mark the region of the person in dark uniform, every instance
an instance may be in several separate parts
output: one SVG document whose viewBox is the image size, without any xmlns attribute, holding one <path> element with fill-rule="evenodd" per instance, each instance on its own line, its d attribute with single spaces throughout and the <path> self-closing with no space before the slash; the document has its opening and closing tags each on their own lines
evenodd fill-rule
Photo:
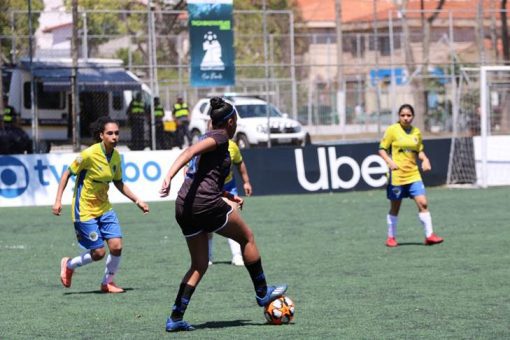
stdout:
<svg viewBox="0 0 510 340">
<path fill-rule="evenodd" d="M 191 259 L 190 267 L 181 282 L 170 316 L 167 320 L 166 331 L 170 332 L 181 331 L 189 331 L 195 329 L 182 318 L 196 288 L 208 268 L 208 233 L 213 232 L 236 241 L 240 244 L 244 263 L 254 286 L 257 304 L 262 307 L 284 294 L 288 285 L 269 286 L 266 281 L 259 251 L 255 242 L 253 232 L 240 215 L 239 210 L 243 204 L 243 198 L 230 194 L 223 190 L 225 180 L 230 171 L 231 161 L 228 149 L 229 139 L 233 137 L 237 126 L 237 114 L 234 106 L 217 96 L 210 100 L 212 109 L 210 115 L 212 122 L 212 130 L 206 132 L 199 142 L 186 148 L 173 163 L 165 177 L 160 190 L 160 197 L 169 196 L 171 182 L 184 166 L 189 165 L 184 181 L 175 201 L 175 217 L 186 240 Z"/>
<path fill-rule="evenodd" d="M 176 102 L 173 107 L 172 114 L 175 121 L 177 125 L 177 142 L 178 146 L 182 149 L 184 144 L 184 138 L 185 136 L 189 145 L 191 145 L 191 135 L 189 131 L 189 124 L 190 114 L 188 104 L 184 101 L 182 97 L 178 97 Z"/>
<path fill-rule="evenodd" d="M 2 116 L 0 118 L 0 128 L 3 136 L 2 139 L 4 144 L 4 148 L 2 148 L 2 153 L 15 154 L 32 153 L 32 142 L 27 134 L 20 126 L 19 116 L 13 107 L 9 105 L 7 96 L 3 96 L 3 100 L 4 108 Z"/>
<path fill-rule="evenodd" d="M 165 139 L 164 127 L 163 120 L 165 113 L 164 109 L 160 102 L 160 97 L 154 97 L 154 115 L 155 121 L 156 149 L 159 150 L 166 149 L 165 144 L 166 144 Z"/>
<path fill-rule="evenodd" d="M 19 119 L 18 115 L 15 110 L 12 106 L 8 105 L 8 98 L 7 96 L 3 96 L 3 105 L 4 107 L 2 117 L 2 123 L 4 127 L 9 127 L 18 126 L 19 124 Z"/>
<path fill-rule="evenodd" d="M 130 128 L 131 126 L 131 143 L 130 150 L 143 150 L 145 146 L 145 125 L 147 113 L 144 102 L 143 102 L 141 93 L 137 92 L 134 99 L 131 102 L 128 107 L 127 112 Z"/>
</svg>

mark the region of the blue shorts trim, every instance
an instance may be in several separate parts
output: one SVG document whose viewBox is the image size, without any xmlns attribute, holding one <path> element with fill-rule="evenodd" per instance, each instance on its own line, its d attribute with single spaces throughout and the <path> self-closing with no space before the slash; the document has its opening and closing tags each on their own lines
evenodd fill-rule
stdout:
<svg viewBox="0 0 510 340">
<path fill-rule="evenodd" d="M 227 183 L 224 184 L 223 190 L 229 192 L 230 194 L 238 196 L 238 191 L 236 186 L 236 182 L 234 178 L 232 180 Z"/>
<path fill-rule="evenodd" d="M 413 198 L 417 196 L 426 195 L 425 187 L 422 181 L 417 181 L 415 182 L 399 186 L 395 186 L 390 184 L 387 187 L 387 198 L 393 201 L 397 200 L 401 200 L 408 197 Z"/>
<path fill-rule="evenodd" d="M 112 209 L 104 214 L 96 218 L 91 219 L 87 221 L 78 221 L 74 223 L 75 231 L 78 242 L 83 248 L 92 250 L 104 247 L 104 240 L 115 238 L 122 238 L 122 231 L 116 214 Z"/>
</svg>

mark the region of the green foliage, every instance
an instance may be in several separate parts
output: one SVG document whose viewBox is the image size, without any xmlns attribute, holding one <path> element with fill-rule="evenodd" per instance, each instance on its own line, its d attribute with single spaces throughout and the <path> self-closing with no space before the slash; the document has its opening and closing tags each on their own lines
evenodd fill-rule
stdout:
<svg viewBox="0 0 510 340">
<path fill-rule="evenodd" d="M 263 17 L 262 12 L 245 14 L 239 12 L 235 17 L 234 28 L 236 59 L 237 68 L 236 71 L 240 78 L 262 78 L 265 76 L 264 59 Z M 267 40 L 268 48 L 268 63 L 273 64 L 290 64 L 290 47 L 289 16 L 285 14 L 277 14 L 268 12 L 266 17 L 267 23 L 267 33 L 272 37 Z M 266 10 L 295 10 L 296 8 L 291 1 L 285 0 L 268 0 Z M 262 2 L 258 1 L 234 1 L 234 10 L 262 10 Z M 271 71 L 274 77 L 289 77 L 276 68 Z M 256 67 L 243 68 L 239 66 L 258 64 L 262 67 L 254 68 Z M 295 19 L 298 14 L 295 12 Z"/>
<path fill-rule="evenodd" d="M 134 43 L 140 48 L 139 41 L 146 41 L 147 23 L 147 15 L 146 11 L 147 7 L 136 1 L 108 0 L 96 1 L 98 0 L 79 0 L 79 11 L 87 11 L 87 33 L 89 37 L 89 48 L 94 49 L 101 44 L 113 38 L 119 37 L 123 35 L 130 35 L 134 36 Z M 84 25 L 82 16 L 80 14 L 78 26 L 81 30 Z M 67 0 L 66 5 L 69 11 L 71 11 L 71 0 Z"/>
<path fill-rule="evenodd" d="M 125 65 L 129 65 L 129 52 L 128 48 L 122 48 L 118 50 L 117 49 L 115 56 L 115 58 L 122 59 L 124 64 Z M 131 64 L 134 65 L 143 65 L 143 55 L 138 51 L 134 51 L 131 55 Z"/>
<path fill-rule="evenodd" d="M 265 326 L 261 308 L 256 306 L 251 282 L 245 269 L 231 266 L 227 241 L 216 235 L 214 239 L 214 257 L 217 262 L 210 267 L 191 301 L 185 318 L 198 328 L 192 333 L 181 333 L 177 337 L 200 339 L 443 339 L 510 339 L 510 301 L 508 297 L 509 229 L 507 212 L 503 207 L 508 195 L 508 187 L 476 190 L 429 188 L 428 195 L 436 232 L 446 240 L 443 244 L 431 247 L 423 246 L 423 231 L 416 218 L 416 206 L 409 199 L 402 204 L 398 234 L 399 247 L 392 249 L 384 247 L 386 228 L 385 216 L 389 206 L 384 190 L 348 193 L 247 197 L 242 215 L 254 231 L 269 283 L 287 282 L 289 286 L 288 294 L 296 304 L 296 316 L 293 324 L 286 326 Z M 0 279 L 3 287 L 0 302 L 0 339 L 60 338 L 79 339 L 106 337 L 118 339 L 156 339 L 172 336 L 165 334 L 164 326 L 181 279 L 189 264 L 188 251 L 174 217 L 173 204 L 168 202 L 151 203 L 151 213 L 145 216 L 132 204 L 114 204 L 124 231 L 123 261 L 115 282 L 128 290 L 124 295 L 99 294 L 99 284 L 104 271 L 104 261 L 77 269 L 70 289 L 63 289 L 58 278 L 60 257 L 79 255 L 68 206 L 64 207 L 64 217 L 52 216 L 50 207 L 0 208 Z"/>
<path fill-rule="evenodd" d="M 29 40 L 26 38 L 29 34 L 28 0 L 2 0 L 0 3 L 0 36 L 9 36 L 13 35 L 17 37 L 16 42 L 16 46 L 12 47 L 12 39 L 4 39 L 0 40 L 1 45 L 0 52 L 4 58 L 10 60 L 11 58 L 11 51 L 15 51 L 17 57 L 21 55 L 27 55 L 28 53 Z M 37 29 L 39 24 L 38 20 L 40 15 L 39 11 L 43 9 L 43 0 L 31 0 L 32 20 L 32 30 L 34 33 Z M 26 11 L 26 13 L 14 13 L 14 23 L 11 16 L 13 11 Z M 14 32 L 11 31 L 12 27 L 14 28 Z"/>
</svg>

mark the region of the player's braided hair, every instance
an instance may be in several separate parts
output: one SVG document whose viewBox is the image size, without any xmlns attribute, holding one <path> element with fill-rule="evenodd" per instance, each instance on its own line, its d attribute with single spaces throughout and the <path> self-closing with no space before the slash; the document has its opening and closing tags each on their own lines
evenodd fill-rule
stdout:
<svg viewBox="0 0 510 340">
<path fill-rule="evenodd" d="M 97 142 L 101 142 L 100 134 L 104 132 L 106 124 L 111 123 L 113 123 L 119 125 L 119 123 L 115 120 L 109 116 L 100 116 L 96 121 L 91 124 L 91 129 L 92 135 L 95 141 Z"/>
<path fill-rule="evenodd" d="M 210 99 L 211 110 L 210 115 L 212 122 L 213 128 L 221 127 L 225 125 L 229 118 L 231 118 L 236 112 L 235 108 L 229 103 L 223 99 L 219 97 L 214 97 Z"/>
</svg>

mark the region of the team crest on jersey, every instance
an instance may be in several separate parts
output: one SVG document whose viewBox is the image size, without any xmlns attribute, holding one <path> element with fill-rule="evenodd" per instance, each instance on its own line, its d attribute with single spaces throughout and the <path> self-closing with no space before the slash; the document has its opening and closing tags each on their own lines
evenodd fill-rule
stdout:
<svg viewBox="0 0 510 340">
<path fill-rule="evenodd" d="M 79 166 L 83 160 L 84 159 L 80 156 L 82 155 L 78 155 L 74 161 L 75 162 L 73 162 L 75 166 Z"/>
<path fill-rule="evenodd" d="M 415 144 L 418 144 L 418 140 L 417 137 L 413 137 L 413 140 Z"/>
<path fill-rule="evenodd" d="M 99 236 L 97 232 L 93 231 L 89 233 L 89 239 L 92 241 L 97 241 Z"/>
</svg>

